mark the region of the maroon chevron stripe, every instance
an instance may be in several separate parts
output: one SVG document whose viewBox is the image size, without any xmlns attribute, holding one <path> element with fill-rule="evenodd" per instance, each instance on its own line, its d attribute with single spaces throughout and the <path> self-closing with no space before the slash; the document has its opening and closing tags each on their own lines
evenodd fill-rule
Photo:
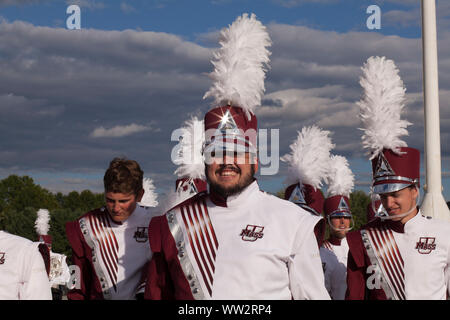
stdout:
<svg viewBox="0 0 450 320">
<path fill-rule="evenodd" d="M 106 226 L 105 215 L 97 217 L 98 216 L 89 215 L 89 221 L 96 241 L 97 241 L 102 261 L 110 278 L 110 280 L 115 290 L 117 290 L 116 286 L 117 282 L 118 262 L 118 253 L 117 255 L 118 245 L 117 240 L 111 235 L 112 231 L 110 232 Z"/>
<path fill-rule="evenodd" d="M 399 267 L 396 260 L 390 254 L 387 247 L 388 247 L 385 230 L 381 229 L 370 228 L 368 233 L 370 236 L 375 247 L 376 253 L 381 263 L 381 266 L 385 272 L 387 276 L 391 287 L 399 299 L 405 299 L 404 288 L 404 281 L 399 274 L 402 274 L 398 271 Z"/>
<path fill-rule="evenodd" d="M 188 237 L 190 245 L 191 248 L 198 267 L 202 276 L 204 282 L 210 295 L 211 295 L 212 291 L 211 287 L 208 281 L 208 279 L 205 273 L 205 271 L 201 263 L 199 258 L 199 254 L 197 251 L 197 247 L 195 244 L 194 239 L 195 235 L 196 237 L 195 230 L 191 230 L 190 225 L 187 220 L 185 209 L 185 207 L 181 207 L 181 215 Z"/>
</svg>

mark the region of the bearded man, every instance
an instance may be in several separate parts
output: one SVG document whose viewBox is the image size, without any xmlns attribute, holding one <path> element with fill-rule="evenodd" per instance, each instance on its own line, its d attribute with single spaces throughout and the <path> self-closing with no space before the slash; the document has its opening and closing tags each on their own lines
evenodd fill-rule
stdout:
<svg viewBox="0 0 450 320">
<path fill-rule="evenodd" d="M 257 120 L 251 107 L 258 104 L 242 98 L 249 92 L 255 93 L 254 88 L 242 87 L 262 82 L 249 80 L 246 76 L 253 73 L 236 60 L 233 79 L 242 78 L 242 82 L 232 86 L 219 83 L 208 92 L 216 98 L 218 106 L 207 112 L 204 119 L 205 147 L 203 151 L 208 192 L 198 194 L 169 210 L 165 215 L 152 219 L 149 229 L 150 244 L 153 255 L 148 274 L 145 297 L 149 299 L 297 299 L 330 299 L 325 286 L 314 228 L 320 218 L 314 216 L 292 203 L 261 191 L 254 176 L 258 169 L 258 162 L 256 140 Z M 222 33 L 223 45 L 237 37 L 240 43 L 249 47 L 232 50 L 233 43 L 227 46 L 227 52 L 246 53 L 259 49 L 261 54 L 253 55 L 260 58 L 266 55 L 265 47 L 269 42 L 268 35 L 261 23 L 252 16 L 243 15 Z M 269 60 L 264 59 L 256 63 L 257 69 Z M 214 91 L 221 85 L 236 92 L 222 90 Z M 257 90 L 256 96 L 261 97 L 263 90 Z M 243 72 L 242 77 L 237 77 L 236 73 Z"/>
</svg>

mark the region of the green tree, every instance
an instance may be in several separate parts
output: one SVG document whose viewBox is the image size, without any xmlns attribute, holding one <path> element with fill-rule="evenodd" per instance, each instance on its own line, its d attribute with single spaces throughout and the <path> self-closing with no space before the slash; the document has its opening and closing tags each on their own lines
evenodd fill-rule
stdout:
<svg viewBox="0 0 450 320">
<path fill-rule="evenodd" d="M 65 224 L 70 221 L 74 221 L 84 213 L 84 212 L 79 209 L 75 210 L 65 209 L 58 209 L 51 213 L 50 230 L 49 234 L 52 236 L 52 251 L 55 252 L 65 254 L 70 259 L 72 254 L 70 245 L 66 236 L 65 228 Z"/>
<path fill-rule="evenodd" d="M 2 212 L 2 219 L 0 225 L 0 229 L 19 236 L 24 237 L 32 241 L 37 241 L 37 236 L 35 232 L 34 225 L 37 215 L 35 209 L 30 207 L 28 207 L 22 210 L 18 211 L 14 209 L 9 208 L 3 211 Z"/>
<path fill-rule="evenodd" d="M 104 193 L 96 194 L 86 189 L 80 193 L 73 191 L 66 195 L 59 192 L 54 194 L 34 183 L 33 179 L 27 176 L 20 177 L 16 175 L 12 175 L 0 181 L 0 229 L 16 235 L 24 237 L 32 241 L 38 240 L 34 225 L 37 217 L 37 210 L 41 208 L 49 210 L 51 219 L 49 223 L 49 235 L 52 236 L 52 251 L 67 255 L 70 262 L 71 254 L 71 249 L 65 233 L 65 224 L 69 221 L 75 220 L 84 213 L 104 205 Z"/>
<path fill-rule="evenodd" d="M 96 208 L 103 206 L 105 202 L 103 193 L 97 194 L 92 193 L 90 190 L 85 190 L 80 193 L 80 199 L 81 203 L 79 208 L 80 208 L 84 211 L 90 211 Z"/>
<path fill-rule="evenodd" d="M 73 191 L 63 197 L 63 208 L 72 210 L 72 211 L 77 209 L 81 205 L 81 201 L 79 193 L 77 191 Z"/>
<path fill-rule="evenodd" d="M 26 207 L 37 208 L 45 208 L 51 211 L 59 206 L 52 193 L 38 185 L 36 185 L 31 177 L 26 176 L 20 177 L 16 175 L 11 175 L 5 179 L 0 180 L 0 211 L 7 210 L 23 211 Z"/>
<path fill-rule="evenodd" d="M 355 224 L 353 230 L 358 230 L 363 225 L 367 223 L 367 208 L 371 201 L 369 196 L 363 191 L 358 190 L 351 193 L 350 198 L 350 204 L 351 210 Z"/>
</svg>

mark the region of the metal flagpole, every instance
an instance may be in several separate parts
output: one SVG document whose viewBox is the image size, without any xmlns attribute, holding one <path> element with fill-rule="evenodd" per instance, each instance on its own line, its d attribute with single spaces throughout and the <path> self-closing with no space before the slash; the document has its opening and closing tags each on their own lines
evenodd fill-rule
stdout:
<svg viewBox="0 0 450 320">
<path fill-rule="evenodd" d="M 436 5 L 435 0 L 421 0 L 422 12 L 422 38 L 423 60 L 423 84 L 424 104 L 425 126 L 425 152 L 426 176 L 426 183 L 424 186 L 425 193 L 421 208 L 425 215 L 445 220 L 450 221 L 450 212 L 442 194 L 441 165 L 440 140 L 439 99 L 438 72 L 437 40 L 436 29 Z"/>
</svg>

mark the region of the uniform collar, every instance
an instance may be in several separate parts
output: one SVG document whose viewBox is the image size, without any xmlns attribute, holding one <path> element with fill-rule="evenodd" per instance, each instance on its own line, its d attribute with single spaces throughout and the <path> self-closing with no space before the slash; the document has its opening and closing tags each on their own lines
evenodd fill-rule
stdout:
<svg viewBox="0 0 450 320">
<path fill-rule="evenodd" d="M 423 218 L 422 214 L 419 208 L 417 214 L 405 223 L 404 228 L 406 232 L 408 232 L 412 229 L 413 229 L 415 225 L 420 222 L 421 218 Z"/>
<path fill-rule="evenodd" d="M 419 219 L 421 215 L 420 209 L 418 209 L 418 211 L 416 215 L 410 219 L 404 224 L 399 221 L 394 221 L 390 220 L 386 221 L 388 228 L 389 228 L 398 233 L 405 233 L 405 229 L 408 231 L 416 224 Z"/>
<path fill-rule="evenodd" d="M 252 183 L 239 193 L 228 197 L 224 197 L 220 195 L 212 190 L 210 192 L 210 198 L 213 203 L 218 206 L 231 208 L 232 207 L 237 207 L 241 205 L 251 198 L 251 195 L 259 191 L 260 191 L 256 178 Z"/>
<path fill-rule="evenodd" d="M 331 244 L 336 246 L 340 246 L 341 244 L 342 239 L 337 238 L 332 236 L 330 236 L 330 238 L 328 240 Z"/>
<path fill-rule="evenodd" d="M 125 220 L 120 222 L 121 221 L 114 221 L 111 216 L 108 212 L 106 207 L 104 207 L 104 211 L 105 211 L 108 218 L 112 223 L 112 226 L 117 227 L 121 226 L 125 226 L 132 222 L 133 221 L 141 215 L 142 213 L 143 208 L 138 204 L 137 204 L 135 209 L 129 217 Z"/>
</svg>

